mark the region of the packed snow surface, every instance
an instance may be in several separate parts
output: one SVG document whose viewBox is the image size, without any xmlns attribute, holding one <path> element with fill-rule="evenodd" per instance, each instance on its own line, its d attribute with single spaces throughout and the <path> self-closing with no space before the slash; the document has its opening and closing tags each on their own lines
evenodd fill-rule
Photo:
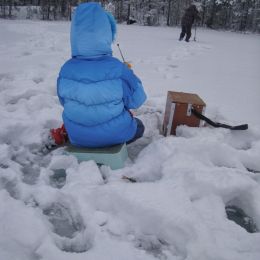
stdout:
<svg viewBox="0 0 260 260">
<path fill-rule="evenodd" d="M 148 259 L 191 260 L 256 260 L 260 259 L 260 90 L 260 36 L 198 29 L 197 40 L 189 43 L 178 41 L 179 29 L 119 25 L 118 40 L 126 60 L 132 62 L 134 72 L 142 79 L 148 98 L 146 104 L 134 113 L 144 122 L 146 129 L 144 137 L 128 146 L 129 158 L 124 169 L 113 171 L 104 166 L 99 168 L 93 161 L 78 163 L 73 156 L 64 155 L 62 148 L 46 155 L 39 152 L 49 128 L 60 126 L 62 109 L 56 95 L 56 79 L 61 65 L 70 57 L 69 34 L 69 22 L 11 21 L 0 20 L 0 119 L 0 260 L 64 260 L 68 259 L 81 260 L 128 260 Z M 178 127 L 177 136 L 163 137 L 160 133 L 166 98 L 168 90 L 196 93 L 207 103 L 206 114 L 214 120 L 231 124 L 249 123 L 248 131 L 232 131 L 225 129 Z M 229 205 L 237 206 L 255 221 L 257 232 L 251 233 L 227 218 L 225 208 Z M 135 184 L 122 179 L 123 175 L 137 179 Z M 115 44 L 114 55 L 121 59 L 119 52 Z"/>
</svg>

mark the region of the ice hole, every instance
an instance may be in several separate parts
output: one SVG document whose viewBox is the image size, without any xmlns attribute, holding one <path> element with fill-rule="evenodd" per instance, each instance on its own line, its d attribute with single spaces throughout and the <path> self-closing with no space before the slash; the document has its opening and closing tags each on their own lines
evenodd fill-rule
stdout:
<svg viewBox="0 0 260 260">
<path fill-rule="evenodd" d="M 156 236 L 152 235 L 143 235 L 139 237 L 138 237 L 136 241 L 135 242 L 136 247 L 144 250 L 148 253 L 151 254 L 156 257 L 159 257 L 163 255 L 163 248 L 166 244 L 165 242 L 157 238 Z"/>
<path fill-rule="evenodd" d="M 76 236 L 77 233 L 83 231 L 85 228 L 83 222 L 80 217 L 77 217 L 73 216 L 68 208 L 60 203 L 53 203 L 47 208 L 43 210 L 43 214 L 47 216 L 50 223 L 52 224 L 53 228 L 53 232 L 62 237 L 72 238 Z"/>
<path fill-rule="evenodd" d="M 59 248 L 63 251 L 68 252 L 81 253 L 87 251 L 91 247 L 92 243 L 91 237 L 88 233 L 82 219 L 80 215 L 77 215 L 64 205 L 58 202 L 52 204 L 47 208 L 43 210 L 43 214 L 47 217 L 53 228 L 53 232 L 55 233 L 54 239 L 57 246 Z"/>
<path fill-rule="evenodd" d="M 252 233 L 254 233 L 258 231 L 255 223 L 252 217 L 248 216 L 244 211 L 243 209 L 235 205 L 227 205 L 225 208 L 227 216 L 228 219 L 235 222 L 235 223 L 244 228 L 247 232 Z"/>
<path fill-rule="evenodd" d="M 40 174 L 40 169 L 38 167 L 30 165 L 26 165 L 22 168 L 23 176 L 23 181 L 27 184 L 32 185 L 36 183 Z"/>
<path fill-rule="evenodd" d="M 55 171 L 54 169 L 54 174 L 50 176 L 50 182 L 51 186 L 58 188 L 62 188 L 65 185 L 66 181 L 66 171 L 63 169 L 56 169 Z"/>
</svg>

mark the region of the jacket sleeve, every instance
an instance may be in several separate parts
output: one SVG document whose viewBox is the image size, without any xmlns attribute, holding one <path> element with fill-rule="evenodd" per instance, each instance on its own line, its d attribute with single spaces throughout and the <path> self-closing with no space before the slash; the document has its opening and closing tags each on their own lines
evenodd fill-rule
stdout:
<svg viewBox="0 0 260 260">
<path fill-rule="evenodd" d="M 127 109 L 135 109 L 139 107 L 144 103 L 146 99 L 146 95 L 143 88 L 142 84 L 139 78 L 134 74 L 132 70 L 128 68 L 124 64 L 122 73 L 123 87 L 123 98 L 124 104 Z"/>
</svg>

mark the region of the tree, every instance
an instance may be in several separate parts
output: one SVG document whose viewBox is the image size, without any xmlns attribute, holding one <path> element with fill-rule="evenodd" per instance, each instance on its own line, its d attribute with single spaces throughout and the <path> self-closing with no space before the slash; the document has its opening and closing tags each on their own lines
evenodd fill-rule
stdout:
<svg viewBox="0 0 260 260">
<path fill-rule="evenodd" d="M 136 20 L 139 24 L 152 25 L 164 25 L 173 26 L 180 25 L 182 16 L 185 10 L 192 2 L 192 0 L 96 0 L 103 6 L 111 11 L 119 23 L 120 22 L 126 22 L 130 25 L 130 18 Z M 232 29 L 241 31 L 250 30 L 257 32 L 260 32 L 260 0 L 196 0 L 197 3 L 201 4 L 201 8 L 200 13 L 202 26 L 206 25 L 211 28 L 217 28 Z M 71 19 L 71 13 L 72 7 L 82 2 L 89 2 L 94 0 L 0 0 L 0 17 L 7 18 L 14 17 L 15 6 L 40 6 L 41 14 L 43 20 L 48 20 Z M 32 9 L 28 8 L 28 12 Z M 33 16 L 28 15 L 29 18 Z"/>
</svg>

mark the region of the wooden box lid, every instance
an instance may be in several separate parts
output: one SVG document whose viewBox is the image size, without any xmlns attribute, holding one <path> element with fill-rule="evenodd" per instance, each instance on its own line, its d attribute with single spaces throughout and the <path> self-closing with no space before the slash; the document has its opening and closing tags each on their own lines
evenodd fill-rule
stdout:
<svg viewBox="0 0 260 260">
<path fill-rule="evenodd" d="M 206 106 L 205 102 L 196 94 L 187 93 L 181 92 L 168 91 L 168 98 L 174 103 L 184 103 L 191 104 L 195 105 Z"/>
</svg>

